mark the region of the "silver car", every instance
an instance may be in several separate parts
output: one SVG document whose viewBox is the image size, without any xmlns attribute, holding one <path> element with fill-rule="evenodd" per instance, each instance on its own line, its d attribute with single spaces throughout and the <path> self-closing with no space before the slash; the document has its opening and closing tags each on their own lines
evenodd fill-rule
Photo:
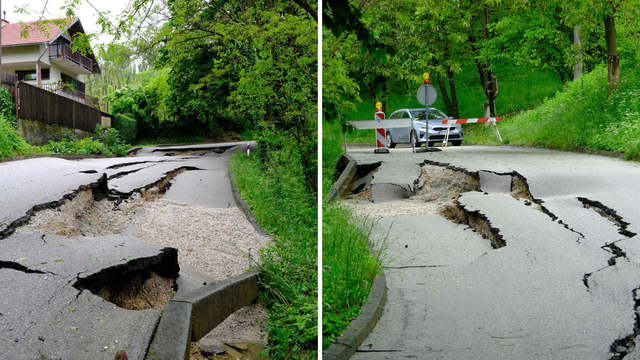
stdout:
<svg viewBox="0 0 640 360">
<path fill-rule="evenodd" d="M 422 143 L 427 143 L 427 147 L 433 147 L 435 143 L 444 141 L 447 129 L 447 125 L 442 123 L 443 120 L 453 119 L 437 109 L 433 108 L 429 108 L 429 122 L 425 121 L 426 117 L 426 108 L 416 108 L 412 109 L 401 109 L 394 112 L 388 117 L 389 120 L 398 119 L 413 119 L 413 127 L 395 128 L 388 128 L 386 132 L 386 146 L 393 149 L 397 143 L 410 143 L 415 145 L 415 147 L 420 147 Z M 461 124 L 452 124 L 450 128 L 448 140 L 455 146 L 461 145 L 463 138 L 463 134 Z"/>
</svg>

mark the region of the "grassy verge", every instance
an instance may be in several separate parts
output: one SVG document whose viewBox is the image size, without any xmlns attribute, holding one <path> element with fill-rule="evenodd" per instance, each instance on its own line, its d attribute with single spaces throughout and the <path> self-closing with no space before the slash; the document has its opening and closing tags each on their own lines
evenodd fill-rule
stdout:
<svg viewBox="0 0 640 360">
<path fill-rule="evenodd" d="M 369 249 L 373 224 L 365 219 L 355 217 L 348 209 L 337 204 L 323 206 L 323 298 L 322 302 L 323 322 L 323 348 L 327 348 L 360 313 L 361 308 L 369 294 L 371 286 L 382 266 L 383 262 L 380 256 L 384 256 L 384 251 L 378 251 L 379 256 L 374 258 Z M 336 165 L 343 152 L 341 145 L 343 141 L 342 128 L 337 122 L 330 123 L 325 121 L 323 127 L 323 197 L 327 194 L 336 177 Z"/>
<path fill-rule="evenodd" d="M 266 166 L 260 162 L 255 154 L 248 158 L 244 153 L 233 155 L 231 165 L 242 198 L 247 202 L 259 224 L 272 235 L 273 245 L 261 250 L 258 268 L 260 272 L 261 298 L 268 310 L 267 330 L 269 339 L 267 354 L 273 359 L 290 359 L 313 358 L 317 353 L 318 316 L 317 311 L 318 278 L 317 269 L 318 234 L 316 197 L 304 187 L 304 176 L 300 164 L 294 161 L 273 161 Z"/>
<path fill-rule="evenodd" d="M 355 318 L 360 315 L 360 309 L 367 299 L 373 283 L 383 266 L 386 252 L 384 240 L 372 243 L 372 233 L 374 224 L 366 219 L 355 217 L 348 208 L 334 204 L 323 207 L 323 344 L 323 348 L 328 348 L 351 322 Z M 375 250 L 375 256 L 371 253 L 370 248 Z"/>
<path fill-rule="evenodd" d="M 606 86 L 607 82 L 607 74 L 605 65 L 596 67 L 592 72 L 571 83 L 554 97 L 545 99 L 541 105 L 535 108 L 504 119 L 498 127 L 505 144 L 566 150 L 574 150 L 579 147 L 585 147 L 622 153 L 629 159 L 640 156 L 640 67 L 635 63 L 623 63 L 621 67 L 621 81 L 620 88 L 608 95 Z M 477 127 L 465 134 L 466 141 L 470 143 L 487 144 L 499 144 L 491 128 Z"/>
</svg>

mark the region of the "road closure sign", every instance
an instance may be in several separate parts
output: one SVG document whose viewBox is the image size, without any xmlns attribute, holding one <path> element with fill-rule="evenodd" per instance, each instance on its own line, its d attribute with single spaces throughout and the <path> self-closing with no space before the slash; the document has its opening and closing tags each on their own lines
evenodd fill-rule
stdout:
<svg viewBox="0 0 640 360">
<path fill-rule="evenodd" d="M 417 98 L 418 100 L 422 105 L 429 106 L 436 102 L 437 98 L 437 91 L 435 87 L 430 84 L 426 84 L 421 86 L 418 90 L 417 94 Z M 425 94 L 427 87 L 428 89 L 427 99 L 425 95 Z M 425 97 L 427 101 L 425 104 Z"/>
</svg>

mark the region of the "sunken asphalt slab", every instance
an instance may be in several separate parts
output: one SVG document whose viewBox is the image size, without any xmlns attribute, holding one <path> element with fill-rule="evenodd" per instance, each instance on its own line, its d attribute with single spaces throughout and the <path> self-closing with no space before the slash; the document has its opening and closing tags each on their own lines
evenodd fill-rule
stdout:
<svg viewBox="0 0 640 360">
<path fill-rule="evenodd" d="M 565 359 L 608 359 L 613 356 L 612 345 L 619 354 L 629 352 L 626 358 L 640 358 L 640 352 L 615 340 L 635 337 L 636 313 L 635 289 L 640 287 L 640 239 L 632 234 L 621 234 L 619 226 L 584 206 L 580 198 L 596 201 L 615 211 L 628 225 L 627 230 L 636 234 L 640 228 L 640 195 L 636 190 L 640 184 L 640 164 L 596 156 L 526 148 L 469 146 L 445 149 L 441 152 L 412 154 L 410 149 L 392 149 L 391 154 L 377 155 L 370 149 L 353 149 L 348 153 L 361 164 L 383 162 L 372 184 L 410 188 L 417 178 L 399 177 L 395 179 L 385 174 L 402 172 L 401 167 L 405 163 L 405 174 L 414 174 L 416 165 L 428 161 L 432 164 L 448 165 L 479 174 L 482 192 L 463 193 L 458 202 L 468 211 L 481 213 L 507 244 L 497 250 L 476 232 L 463 225 L 457 225 L 438 215 L 403 217 L 379 220 L 377 230 L 382 234 L 390 229 L 390 256 L 397 258 L 386 271 L 388 294 L 383 314 L 374 330 L 358 349 L 353 359 L 391 359 L 409 357 L 424 359 L 560 358 Z M 525 178 L 531 193 L 555 218 L 511 197 L 505 176 L 511 177 L 515 172 Z M 626 254 L 616 257 L 611 248 L 602 247 L 612 243 Z M 385 195 L 378 200 L 386 202 L 391 196 Z"/>
<path fill-rule="evenodd" d="M 15 359 L 112 359 L 118 349 L 126 350 L 130 360 L 144 358 L 161 315 L 159 310 L 134 311 L 122 309 L 82 288 L 77 282 L 100 271 L 118 266 L 133 267 L 156 262 L 171 250 L 130 237 L 117 235 L 94 237 L 63 237 L 55 235 L 25 234 L 11 234 L 15 227 L 28 220 L 34 211 L 58 205 L 78 192 L 98 185 L 102 178 L 107 178 L 107 188 L 123 194 L 150 187 L 181 169 L 189 170 L 178 174 L 170 182 L 177 188 L 165 194 L 172 200 L 200 206 L 217 207 L 235 206 L 227 172 L 230 151 L 223 153 L 205 151 L 220 144 L 196 146 L 198 151 L 204 151 L 203 156 L 163 156 L 164 149 L 145 148 L 149 154 L 130 158 L 89 159 L 74 161 L 50 158 L 41 158 L 0 164 L 0 234 L 0 283 L 4 290 L 0 302 L 0 358 Z M 202 276 L 194 270 L 185 269 L 178 281 L 185 290 L 199 288 Z M 222 144 L 225 149 L 237 144 Z M 198 196 L 198 192 L 206 192 L 206 196 Z"/>
<path fill-rule="evenodd" d="M 124 266 L 137 260 L 145 259 L 158 261 L 163 255 L 163 247 L 124 236 L 80 237 L 65 237 L 54 235 L 16 234 L 3 241 L 0 261 L 25 267 L 22 271 L 4 268 L 0 270 L 0 282 L 3 292 L 0 301 L 1 314 L 0 321 L 0 351 L 5 359 L 35 359 L 43 356 L 47 359 L 109 359 L 114 357 L 117 350 L 125 350 L 131 359 L 143 359 L 160 315 L 160 310 L 135 311 L 122 309 L 85 290 L 80 290 L 72 286 L 78 281 L 104 269 L 119 265 Z"/>
</svg>

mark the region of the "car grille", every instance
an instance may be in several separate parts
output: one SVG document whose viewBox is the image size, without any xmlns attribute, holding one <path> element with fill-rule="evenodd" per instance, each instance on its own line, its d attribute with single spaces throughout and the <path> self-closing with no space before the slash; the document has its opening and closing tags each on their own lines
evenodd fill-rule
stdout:
<svg viewBox="0 0 640 360">
<path fill-rule="evenodd" d="M 447 127 L 434 127 L 433 130 L 438 131 L 446 131 L 447 129 Z M 450 131 L 452 131 L 456 130 L 456 128 L 452 126 L 450 129 Z"/>
<path fill-rule="evenodd" d="M 429 140 L 444 140 L 445 136 L 446 135 L 433 135 L 429 137 Z M 460 136 L 456 134 L 454 135 L 450 134 L 449 136 L 449 140 L 456 139 L 460 138 Z"/>
</svg>

